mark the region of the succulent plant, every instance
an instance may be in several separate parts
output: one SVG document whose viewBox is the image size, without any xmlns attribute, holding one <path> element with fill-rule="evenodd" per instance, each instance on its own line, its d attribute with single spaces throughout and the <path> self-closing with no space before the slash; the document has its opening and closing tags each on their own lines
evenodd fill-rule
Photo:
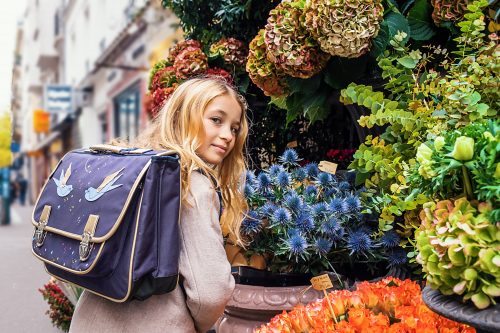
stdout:
<svg viewBox="0 0 500 333">
<path fill-rule="evenodd" d="M 416 234 L 416 242 L 419 253 L 417 259 L 422 265 L 428 281 L 432 288 L 438 289 L 444 294 L 456 294 L 463 295 L 464 300 L 471 299 L 475 306 L 481 309 L 495 303 L 495 298 L 500 296 L 500 222 L 492 223 L 487 219 L 492 209 L 491 204 L 470 202 L 465 198 L 461 198 L 453 202 L 449 200 L 425 203 L 420 215 L 422 223 Z"/>
<path fill-rule="evenodd" d="M 267 96 L 279 97 L 287 94 L 287 87 L 284 73 L 276 68 L 274 64 L 267 59 L 267 53 L 264 38 L 265 30 L 261 29 L 256 37 L 251 41 L 249 55 L 247 60 L 246 69 L 253 83 L 259 87 L 264 93 Z"/>
<path fill-rule="evenodd" d="M 176 70 L 176 75 L 178 79 L 186 79 L 189 77 L 205 73 L 208 67 L 208 60 L 206 55 L 200 48 L 189 46 L 179 53 L 175 58 L 174 62 L 174 66 Z"/>
<path fill-rule="evenodd" d="M 223 38 L 211 45 L 209 55 L 211 57 L 221 56 L 223 58 L 226 65 L 235 66 L 240 68 L 244 67 L 247 59 L 248 53 L 248 48 L 245 43 L 241 41 L 234 38 Z"/>
<path fill-rule="evenodd" d="M 149 89 L 151 91 L 155 91 L 162 88 L 166 88 L 170 87 L 177 82 L 176 74 L 176 70 L 173 66 L 169 66 L 161 69 L 157 71 L 152 78 Z"/>
<path fill-rule="evenodd" d="M 338 0 L 334 1 L 326 0 L 307 0 L 305 6 L 305 22 L 304 26 L 318 42 L 322 50 L 333 56 L 353 58 L 361 56 L 370 49 L 372 38 L 378 34 L 379 28 L 379 24 L 383 17 L 384 9 L 380 0 Z"/>
<path fill-rule="evenodd" d="M 467 10 L 467 5 L 472 1 L 466 0 L 431 0 L 432 5 L 434 8 L 432 15 L 433 20 L 436 25 L 440 26 L 444 22 L 450 21 L 453 22 L 461 20 Z"/>
<path fill-rule="evenodd" d="M 179 42 L 173 46 L 169 49 L 169 54 L 166 61 L 171 64 L 173 64 L 177 55 L 181 53 L 184 50 L 189 47 L 192 47 L 201 49 L 202 47 L 200 42 L 196 40 L 184 40 Z"/>
<path fill-rule="evenodd" d="M 308 78 L 313 76 L 323 69 L 330 57 L 330 55 L 322 51 L 315 40 L 302 24 L 304 19 L 303 12 L 300 8 L 301 1 L 284 0 L 274 9 L 270 11 L 268 21 L 265 27 L 265 41 L 267 49 L 267 58 L 285 73 L 293 77 L 302 78 Z"/>
</svg>

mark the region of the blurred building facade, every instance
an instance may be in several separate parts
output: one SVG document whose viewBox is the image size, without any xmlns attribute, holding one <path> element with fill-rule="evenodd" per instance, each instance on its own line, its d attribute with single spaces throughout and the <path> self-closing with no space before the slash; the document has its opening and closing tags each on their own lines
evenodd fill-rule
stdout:
<svg viewBox="0 0 500 333">
<path fill-rule="evenodd" d="M 26 172 L 30 180 L 31 199 L 35 200 L 45 180 L 60 158 L 69 150 L 105 142 L 115 137 L 133 138 L 147 125 L 149 120 L 143 105 L 148 83 L 149 69 L 154 62 L 166 56 L 168 48 L 182 38 L 182 31 L 176 27 L 178 20 L 170 11 L 162 8 L 159 1 L 135 0 L 56 0 L 50 1 L 28 0 L 28 6 L 18 30 L 15 62 L 13 66 L 12 95 L 14 122 L 21 138 L 21 150 L 29 157 L 26 166 Z M 48 124 L 40 123 L 44 116 L 48 119 Z"/>
</svg>

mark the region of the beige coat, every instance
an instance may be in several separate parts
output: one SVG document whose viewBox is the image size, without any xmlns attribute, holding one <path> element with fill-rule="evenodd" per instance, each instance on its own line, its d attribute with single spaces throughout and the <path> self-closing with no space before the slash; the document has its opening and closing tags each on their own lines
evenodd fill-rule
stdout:
<svg viewBox="0 0 500 333">
<path fill-rule="evenodd" d="M 179 286 L 171 293 L 151 297 L 144 301 L 133 301 L 125 303 L 115 303 L 86 291 L 82 295 L 76 307 L 69 333 L 80 333 L 99 332 L 108 333 L 145 332 L 152 333 L 156 332 L 173 333 L 207 332 L 222 314 L 225 306 L 232 294 L 234 287 L 234 280 L 225 254 L 219 221 L 219 199 L 209 179 L 200 173 L 193 172 L 191 182 L 191 193 L 190 202 L 196 201 L 197 205 L 182 208 L 180 225 L 181 241 L 181 248 L 179 268 L 185 292 Z"/>
</svg>

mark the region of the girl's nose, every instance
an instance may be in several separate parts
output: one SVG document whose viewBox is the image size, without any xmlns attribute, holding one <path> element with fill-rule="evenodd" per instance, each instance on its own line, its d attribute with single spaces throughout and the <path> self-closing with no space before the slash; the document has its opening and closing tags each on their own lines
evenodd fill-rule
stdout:
<svg viewBox="0 0 500 333">
<path fill-rule="evenodd" d="M 232 138 L 232 131 L 230 127 L 226 126 L 225 126 L 221 129 L 220 136 L 221 138 L 227 141 L 230 141 Z"/>
</svg>

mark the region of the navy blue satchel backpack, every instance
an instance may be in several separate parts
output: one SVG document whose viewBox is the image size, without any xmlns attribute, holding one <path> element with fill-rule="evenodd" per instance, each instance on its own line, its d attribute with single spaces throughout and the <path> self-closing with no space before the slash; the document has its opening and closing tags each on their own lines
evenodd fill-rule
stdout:
<svg viewBox="0 0 500 333">
<path fill-rule="evenodd" d="M 76 150 L 66 154 L 46 181 L 33 211 L 32 222 L 35 228 L 32 243 L 33 254 L 43 262 L 48 273 L 58 279 L 74 284 L 115 302 L 122 302 L 134 299 L 143 300 L 152 295 L 171 292 L 178 284 L 180 193 L 180 166 L 178 156 L 172 152 L 161 152 L 143 149 L 123 148 L 107 145 L 99 145 L 86 149 Z"/>
</svg>

